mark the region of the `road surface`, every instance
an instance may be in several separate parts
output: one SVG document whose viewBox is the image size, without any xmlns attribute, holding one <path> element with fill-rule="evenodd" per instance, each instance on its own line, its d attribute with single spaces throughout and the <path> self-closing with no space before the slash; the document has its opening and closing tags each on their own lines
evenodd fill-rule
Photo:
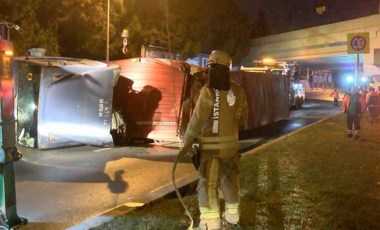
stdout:
<svg viewBox="0 0 380 230">
<path fill-rule="evenodd" d="M 85 146 L 41 151 L 27 148 L 19 148 L 24 155 L 22 159 L 15 163 L 17 202 L 18 214 L 28 219 L 29 223 L 19 228 L 20 230 L 66 229 L 123 204 L 127 202 L 142 202 L 162 196 L 167 188 L 172 185 L 171 174 L 173 163 L 179 148 L 178 143 L 166 143 L 146 146 L 103 148 Z M 269 141 L 299 128 L 340 112 L 339 108 L 333 107 L 332 103 L 323 101 L 310 101 L 305 104 L 303 109 L 292 111 L 289 119 L 285 120 L 255 131 L 245 133 L 239 147 L 244 151 Z M 190 162 L 181 162 L 177 167 L 176 179 L 196 177 L 196 172 Z M 187 182 L 183 181 L 178 184 Z"/>
</svg>

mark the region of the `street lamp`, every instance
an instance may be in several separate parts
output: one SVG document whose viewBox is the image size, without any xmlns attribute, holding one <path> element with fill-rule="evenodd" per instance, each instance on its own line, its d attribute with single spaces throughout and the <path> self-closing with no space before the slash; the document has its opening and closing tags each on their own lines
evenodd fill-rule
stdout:
<svg viewBox="0 0 380 230">
<path fill-rule="evenodd" d="M 109 62 L 109 28 L 110 24 L 109 26 L 110 22 L 110 0 L 108 0 L 107 9 L 107 39 L 106 44 L 107 42 L 106 47 L 106 62 Z"/>
<path fill-rule="evenodd" d="M 10 29 L 14 29 L 19 32 L 21 33 L 23 32 L 22 28 L 15 24 L 9 22 L 3 21 L 1 21 L 0 23 L 1 27 L 2 25 L 0 33 L 0 38 L 2 37 L 1 34 L 4 36 L 3 39 L 10 40 Z"/>
<path fill-rule="evenodd" d="M 127 51 L 128 37 L 128 30 L 126 29 L 124 29 L 121 36 L 123 39 L 123 46 L 122 50 L 123 54 L 126 54 L 128 50 Z"/>
</svg>

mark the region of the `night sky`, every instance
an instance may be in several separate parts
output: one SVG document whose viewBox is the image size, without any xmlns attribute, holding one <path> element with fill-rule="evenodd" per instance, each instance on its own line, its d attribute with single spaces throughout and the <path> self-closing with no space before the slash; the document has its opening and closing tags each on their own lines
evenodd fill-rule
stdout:
<svg viewBox="0 0 380 230">
<path fill-rule="evenodd" d="M 279 0 L 234 0 L 244 13 L 245 12 L 251 18 L 253 22 L 257 21 L 259 9 L 261 7 L 264 13 L 265 19 L 271 33 L 272 34 L 280 33 L 299 29 L 332 23 L 371 15 L 379 13 L 379 0 L 360 0 L 356 1 L 348 0 Z M 325 6 L 325 11 L 321 14 L 316 13 L 316 9 L 321 6 Z"/>
<path fill-rule="evenodd" d="M 280 2 L 280 0 L 234 0 L 242 11 L 246 13 L 250 18 L 255 19 L 257 16 L 258 9 L 261 7 L 264 9 L 270 9 L 270 7 L 273 3 Z"/>
</svg>

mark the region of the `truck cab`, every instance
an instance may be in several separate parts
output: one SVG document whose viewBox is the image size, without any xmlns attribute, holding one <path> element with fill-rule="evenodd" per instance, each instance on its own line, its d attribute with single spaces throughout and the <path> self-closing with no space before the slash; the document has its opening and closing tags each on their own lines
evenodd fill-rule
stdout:
<svg viewBox="0 0 380 230">
<path fill-rule="evenodd" d="M 305 101 L 305 90 L 303 84 L 299 82 L 292 81 L 290 82 L 289 99 L 289 104 L 290 108 L 298 109 L 302 108 L 303 105 Z"/>
</svg>

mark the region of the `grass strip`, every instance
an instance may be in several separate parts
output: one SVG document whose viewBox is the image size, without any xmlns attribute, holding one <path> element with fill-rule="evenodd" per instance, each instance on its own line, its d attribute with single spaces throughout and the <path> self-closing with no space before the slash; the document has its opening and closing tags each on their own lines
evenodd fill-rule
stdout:
<svg viewBox="0 0 380 230">
<path fill-rule="evenodd" d="M 322 121 L 263 147 L 244 153 L 241 159 L 241 221 L 239 229 L 318 229 L 322 230 L 335 229 L 380 229 L 380 124 L 373 124 L 362 118 L 362 141 L 346 137 L 346 117 L 342 114 Z M 187 229 L 189 222 L 179 201 L 175 198 L 168 198 L 156 203 L 144 206 L 124 216 L 117 217 L 113 220 L 95 229 L 125 229 L 138 230 L 171 229 Z M 197 222 L 199 215 L 196 194 L 185 196 L 184 201 Z"/>
</svg>

